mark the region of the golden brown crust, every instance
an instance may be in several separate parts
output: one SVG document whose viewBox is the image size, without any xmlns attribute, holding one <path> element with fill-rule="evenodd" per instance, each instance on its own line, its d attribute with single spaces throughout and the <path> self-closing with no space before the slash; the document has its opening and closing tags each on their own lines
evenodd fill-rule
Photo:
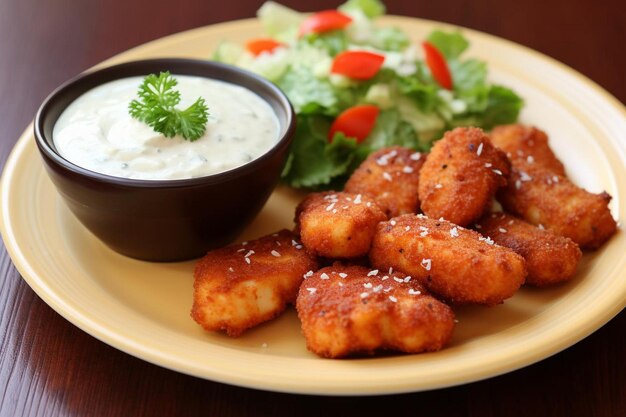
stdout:
<svg viewBox="0 0 626 417">
<path fill-rule="evenodd" d="M 389 218 L 403 214 L 419 212 L 418 188 L 419 180 L 419 172 L 426 158 L 426 154 L 421 154 L 410 149 L 397 146 L 393 147 L 385 148 L 371 154 L 351 176 L 345 186 L 344 191 L 350 193 L 367 195 L 375 199 L 383 209 Z"/>
<path fill-rule="evenodd" d="M 458 225 L 465 226 L 479 218 L 487 207 L 497 189 L 505 185 L 509 172 L 509 163 L 503 152 L 494 147 L 482 130 L 475 128 L 458 128 L 445 133 L 444 137 L 434 145 L 420 172 L 419 185 L 419 196 L 422 212 L 433 218 L 442 217 Z"/>
<path fill-rule="evenodd" d="M 421 215 L 404 215 L 379 224 L 370 251 L 370 259 L 373 266 L 382 269 L 391 267 L 408 274 L 419 280 L 433 293 L 449 301 L 460 304 L 471 303 L 489 305 L 499 304 L 514 294 L 524 282 L 526 271 L 524 259 L 510 249 L 499 246 L 475 232 L 442 220 L 433 220 Z"/>
<path fill-rule="evenodd" d="M 353 258 L 365 256 L 369 250 L 376 225 L 381 221 L 386 219 L 384 212 L 373 199 L 365 195 L 330 191 L 332 192 L 315 193 L 308 195 L 298 206 L 296 210 L 296 224 L 303 243 L 308 250 L 320 256 L 332 258 Z"/>
<path fill-rule="evenodd" d="M 494 145 L 505 152 L 510 160 L 517 159 L 536 164 L 561 176 L 565 176 L 565 172 L 563 164 L 555 155 L 549 146 L 547 135 L 541 130 L 531 126 L 526 126 L 518 124 L 497 126 L 490 133 L 491 140 Z"/>
<path fill-rule="evenodd" d="M 337 264 L 318 271 L 304 281 L 299 290 L 296 306 L 309 350 L 323 357 L 336 358 L 356 354 L 371 354 L 380 350 L 391 350 L 412 353 L 439 350 L 450 340 L 454 326 L 454 314 L 450 308 L 434 298 L 416 281 L 401 273 L 386 274 L 363 267 Z"/>
<path fill-rule="evenodd" d="M 192 318 L 205 329 L 211 331 L 223 330 L 230 336 L 237 336 L 246 330 L 279 315 L 285 308 L 288 303 L 293 303 L 304 274 L 308 271 L 317 269 L 317 263 L 313 256 L 307 253 L 298 240 L 298 236 L 291 231 L 283 230 L 277 233 L 252 241 L 210 251 L 196 265 L 194 273 L 195 277 L 193 303 L 191 314 Z"/>
<path fill-rule="evenodd" d="M 566 178 L 551 171 L 516 159 L 513 163 L 513 168 L 509 185 L 498 194 L 498 199 L 506 210 L 535 225 L 541 225 L 556 234 L 570 238 L 583 248 L 595 249 L 607 240 L 616 230 L 616 221 L 612 218 L 608 205 L 612 197 L 605 192 L 598 194 L 592 194 L 578 187 Z"/>
<path fill-rule="evenodd" d="M 582 254 L 577 244 L 569 238 L 563 237 L 541 229 L 513 216 L 503 213 L 493 213 L 484 216 L 476 225 L 477 230 L 482 234 L 491 238 L 498 244 L 509 248 L 513 250 L 525 259 L 528 272 L 526 279 L 526 284 L 537 286 L 545 286 L 567 281 L 573 277 Z"/>
</svg>

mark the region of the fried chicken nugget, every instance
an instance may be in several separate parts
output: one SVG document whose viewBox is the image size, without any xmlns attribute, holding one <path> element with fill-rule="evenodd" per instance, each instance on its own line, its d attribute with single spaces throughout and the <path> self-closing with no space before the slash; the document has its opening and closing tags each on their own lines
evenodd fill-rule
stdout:
<svg viewBox="0 0 626 417">
<path fill-rule="evenodd" d="M 516 160 L 513 164 L 513 169 L 508 187 L 499 192 L 498 199 L 502 204 L 505 210 L 522 218 L 533 225 L 541 225 L 556 234 L 570 238 L 582 248 L 596 249 L 616 231 L 616 223 L 612 216 L 608 207 L 611 196 L 605 192 L 598 194 L 592 194 L 575 185 L 565 177 L 533 164 L 528 164 L 522 161 Z"/>
<path fill-rule="evenodd" d="M 353 194 L 342 192 L 325 192 L 309 194 L 298 206 L 296 210 L 296 224 L 303 243 L 307 249 L 318 255 L 331 258 L 354 258 L 366 255 L 370 247 L 376 225 L 387 218 L 382 210 L 373 199 L 361 194 Z"/>
<path fill-rule="evenodd" d="M 317 263 L 313 256 L 309 254 L 297 240 L 297 235 L 290 231 L 283 230 L 278 233 L 260 238 L 256 240 L 211 251 L 198 261 L 195 270 L 193 305 L 191 313 L 192 318 L 206 330 L 211 331 L 223 330 L 230 336 L 236 337 L 248 329 L 277 316 L 285 309 L 287 304 L 294 302 L 304 274 L 308 271 L 317 269 Z"/>
<path fill-rule="evenodd" d="M 454 326 L 454 314 L 448 306 L 432 297 L 418 282 L 401 273 L 385 275 L 361 266 L 344 266 L 336 264 L 320 270 L 305 280 L 300 288 L 296 305 L 308 349 L 322 357 L 337 358 L 356 353 L 372 354 L 379 350 L 391 350 L 412 353 L 439 350 L 450 340 Z"/>
<path fill-rule="evenodd" d="M 535 127 L 517 124 L 496 126 L 491 132 L 490 136 L 492 143 L 497 147 L 505 152 L 510 160 L 523 160 L 531 164 L 536 164 L 553 172 L 558 175 L 565 176 L 565 171 L 562 162 L 555 156 L 548 143 L 548 138 L 545 132 Z"/>
<path fill-rule="evenodd" d="M 373 266 L 382 269 L 391 267 L 410 275 L 419 280 L 431 292 L 444 299 L 457 304 L 474 304 L 495 305 L 512 296 L 524 282 L 527 273 L 524 259 L 510 249 L 497 245 L 491 240 L 472 230 L 468 230 L 444 220 L 433 220 L 421 215 L 404 215 L 379 224 L 370 251 L 370 260 Z"/>
<path fill-rule="evenodd" d="M 497 244 L 510 248 L 520 255 L 525 259 L 528 272 L 526 279 L 526 284 L 537 286 L 546 286 L 566 281 L 572 278 L 582 254 L 577 244 L 569 238 L 563 237 L 541 229 L 506 213 L 492 213 L 483 217 L 475 226 L 480 233 L 491 238 Z"/>
<path fill-rule="evenodd" d="M 388 217 L 394 217 L 402 214 L 415 213 L 419 210 L 418 186 L 419 180 L 419 172 L 425 160 L 426 155 L 400 146 L 385 148 L 371 154 L 350 177 L 345 186 L 344 191 L 350 193 L 367 195 L 375 199 L 384 210 Z"/>
<path fill-rule="evenodd" d="M 434 218 L 442 217 L 458 225 L 465 226 L 476 220 L 482 215 L 498 188 L 506 185 L 509 172 L 509 163 L 504 153 L 493 146 L 487 136 L 479 128 L 457 128 L 446 133 L 442 139 L 435 143 L 420 172 L 419 185 L 419 196 L 422 211 L 427 215 Z"/>
</svg>

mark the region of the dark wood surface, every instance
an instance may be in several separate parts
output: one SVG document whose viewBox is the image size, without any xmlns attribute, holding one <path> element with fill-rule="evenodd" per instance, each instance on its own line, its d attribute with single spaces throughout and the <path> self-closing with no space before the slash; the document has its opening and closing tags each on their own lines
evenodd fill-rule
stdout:
<svg viewBox="0 0 626 417">
<path fill-rule="evenodd" d="M 229 386 L 183 375 L 136 359 L 102 343 L 70 324 L 40 300 L 21 278 L 2 245 L 0 249 L 0 415 L 93 416 L 173 416 L 192 415 L 271 416 L 365 415 L 386 414 L 445 416 L 626 416 L 626 315 L 624 311 L 605 326 L 576 345 L 544 361 L 515 372 L 476 383 L 437 391 L 381 397 L 351 398 L 317 397 L 271 393 Z M 153 0 L 1 0 L 0 5 L 0 166 L 4 165 L 9 152 L 44 97 L 59 83 L 104 59 L 129 48 L 175 32 L 212 23 L 253 16 L 260 3 L 252 0 L 215 1 L 195 0 L 164 2 Z M 389 13 L 434 19 L 481 30 L 527 45 L 566 63 L 602 85 L 624 103 L 626 99 L 626 54 L 622 51 L 626 40 L 626 15 L 620 1 L 531 0 L 512 2 L 489 0 L 452 0 L 422 1 L 388 1 Z M 308 9 L 332 8 L 338 3 L 321 1 Z M 296 0 L 285 3 L 298 8 Z"/>
</svg>

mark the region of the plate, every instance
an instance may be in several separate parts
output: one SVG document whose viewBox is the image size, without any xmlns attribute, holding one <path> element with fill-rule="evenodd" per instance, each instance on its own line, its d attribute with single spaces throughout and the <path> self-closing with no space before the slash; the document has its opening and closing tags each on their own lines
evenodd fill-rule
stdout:
<svg viewBox="0 0 626 417">
<path fill-rule="evenodd" d="M 584 255 L 575 279 L 565 285 L 543 290 L 523 289 L 504 304 L 493 308 L 465 307 L 456 309 L 459 321 L 450 347 L 435 353 L 342 360 L 321 359 L 307 351 L 293 309 L 274 321 L 261 326 L 236 339 L 204 331 L 188 317 L 192 299 L 192 273 L 194 262 L 172 263 L 149 263 L 126 258 L 109 250 L 76 221 L 65 206 L 44 171 L 29 127 L 18 141 L 6 165 L 1 184 L 1 221 L 3 238 L 14 263 L 26 281 L 44 301 L 72 323 L 106 343 L 132 355 L 161 366 L 206 379 L 266 390 L 333 395 L 396 393 L 431 389 L 469 382 L 501 374 L 541 360 L 581 340 L 616 315 L 626 303 L 626 235 L 620 230 L 601 250 Z M 626 219 L 626 111 L 618 101 L 589 80 L 560 63 L 516 44 L 463 28 L 472 45 L 468 55 L 488 61 L 492 80 L 515 88 L 527 101 L 520 121 L 538 125 L 549 133 L 554 148 L 574 182 L 594 192 L 606 190 L 614 197 L 610 205 L 615 218 Z M 181 33 L 140 46 L 101 64 L 107 65 L 127 60 L 166 56 L 207 58 L 221 40 L 244 41 L 261 33 L 260 23 L 253 19 L 221 24 Z M 293 209 L 303 194 L 286 188 L 277 188 L 256 221 L 244 232 L 244 240 L 292 225 Z M 448 25 L 410 18 L 384 17 L 379 24 L 399 26 L 419 41 L 435 28 L 453 29 Z"/>
</svg>

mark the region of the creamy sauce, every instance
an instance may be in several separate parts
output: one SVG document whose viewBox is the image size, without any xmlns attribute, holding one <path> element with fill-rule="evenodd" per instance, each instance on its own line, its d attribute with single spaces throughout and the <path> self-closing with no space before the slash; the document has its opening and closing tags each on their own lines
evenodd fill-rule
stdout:
<svg viewBox="0 0 626 417">
<path fill-rule="evenodd" d="M 248 89 L 225 82 L 195 76 L 173 75 L 178 81 L 176 88 L 181 94 L 181 102 L 175 107 L 184 109 L 203 96 L 210 112 L 205 134 L 193 143 L 180 137 L 167 138 L 147 125 L 131 117 L 128 111 L 129 104 L 135 97 L 144 77 L 132 77 L 113 81 L 99 86 L 85 93 L 69 105 L 60 116 L 53 129 L 53 141 L 60 155 L 71 162 L 89 170 L 117 177 L 154 180 L 194 178 L 223 172 L 244 164 L 264 154 L 277 142 L 279 128 L 278 119 L 267 102 Z"/>
</svg>

